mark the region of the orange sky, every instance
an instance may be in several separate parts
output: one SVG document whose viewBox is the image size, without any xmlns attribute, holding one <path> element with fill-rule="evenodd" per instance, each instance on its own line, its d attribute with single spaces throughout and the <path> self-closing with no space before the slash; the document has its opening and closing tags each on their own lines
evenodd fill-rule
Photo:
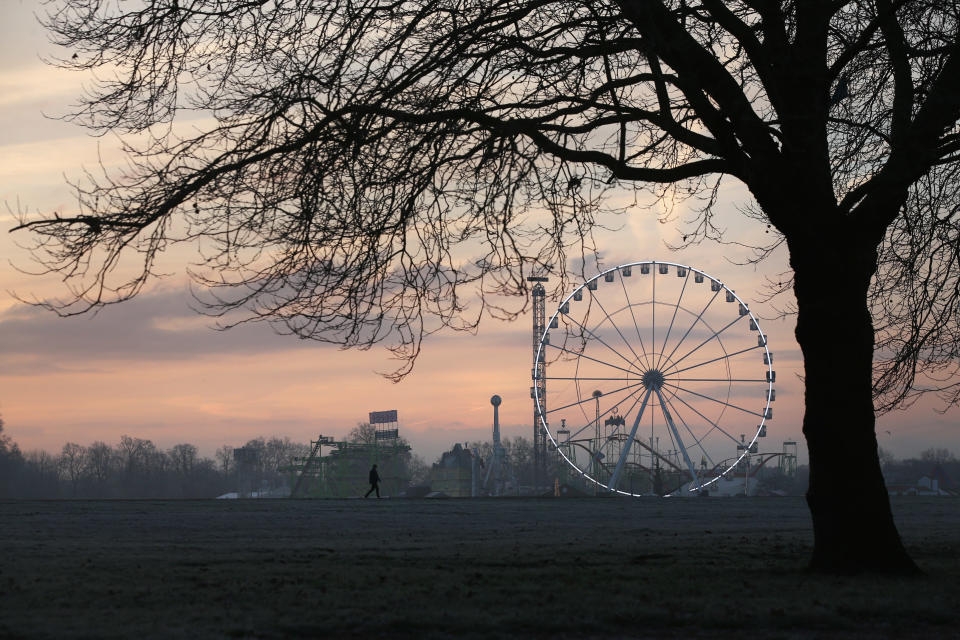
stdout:
<svg viewBox="0 0 960 640">
<path fill-rule="evenodd" d="M 245 327 L 225 333 L 215 332 L 189 309 L 182 260 L 170 260 L 178 275 L 157 284 L 136 300 L 89 317 L 66 319 L 17 303 L 10 293 L 48 295 L 59 293 L 56 280 L 24 276 L 10 265 L 29 267 L 28 255 L 14 244 L 26 240 L 7 233 L 14 221 L 7 208 L 0 211 L 0 322 L 0 411 L 9 434 L 25 449 L 59 450 L 64 442 L 117 441 L 123 433 L 153 440 L 162 447 L 191 441 L 208 454 L 223 443 L 238 446 L 255 435 L 281 435 L 305 442 L 318 434 L 342 436 L 371 410 L 398 409 L 402 433 L 429 462 L 457 441 L 489 438 L 492 415 L 489 399 L 495 392 L 505 400 L 500 410 L 504 436 L 530 435 L 530 317 L 509 324 L 487 319 L 477 334 L 444 334 L 428 340 L 414 374 L 395 385 L 374 373 L 392 368 L 386 350 L 348 351 L 273 335 L 268 326 Z M 33 3 L 6 2 L 0 11 L 0 198 L 12 209 L 70 209 L 72 200 L 63 176 L 76 177 L 83 166 L 93 167 L 99 155 L 109 164 L 120 160 L 111 138 L 94 139 L 69 124 L 45 119 L 41 113 L 62 113 L 82 84 L 81 79 L 43 66 L 37 55 L 50 49 L 30 15 Z M 639 209 L 613 222 L 622 228 L 600 235 L 606 265 L 653 258 L 691 264 L 729 283 L 763 317 L 775 314 L 771 306 L 756 303 L 763 276 L 782 272 L 787 257 L 780 253 L 757 270 L 732 264 L 747 257 L 728 247 L 707 244 L 681 253 L 668 251 L 663 242 L 676 237 L 675 223 L 660 224 L 654 211 Z M 960 454 L 959 411 L 941 415 L 933 411 L 936 402 L 923 402 L 907 411 L 882 417 L 878 428 L 881 444 L 902 458 L 932 446 L 945 446 Z M 783 439 L 800 438 L 802 389 L 798 377 L 802 367 L 790 320 L 764 322 L 777 358 L 777 414 L 763 448 L 778 451 Z M 721 195 L 730 237 L 746 240 L 763 230 L 733 213 L 745 190 L 731 183 Z"/>
</svg>

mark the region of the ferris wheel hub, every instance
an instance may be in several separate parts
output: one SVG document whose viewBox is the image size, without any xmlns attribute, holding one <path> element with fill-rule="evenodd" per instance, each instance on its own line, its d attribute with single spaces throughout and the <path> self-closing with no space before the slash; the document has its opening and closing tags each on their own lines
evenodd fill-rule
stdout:
<svg viewBox="0 0 960 640">
<path fill-rule="evenodd" d="M 665 377 L 663 373 L 657 369 L 651 368 L 644 373 L 641 382 L 645 388 L 654 391 L 661 390 L 665 383 Z"/>
</svg>

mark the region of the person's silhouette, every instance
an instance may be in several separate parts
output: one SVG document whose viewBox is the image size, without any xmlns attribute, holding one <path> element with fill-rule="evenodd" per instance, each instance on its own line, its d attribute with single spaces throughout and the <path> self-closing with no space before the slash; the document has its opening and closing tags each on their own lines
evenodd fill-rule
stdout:
<svg viewBox="0 0 960 640">
<path fill-rule="evenodd" d="M 371 486 L 367 493 L 365 494 L 365 498 L 369 497 L 370 493 L 376 491 L 377 498 L 381 498 L 380 497 L 379 487 L 380 477 L 377 470 L 377 466 L 378 465 L 374 464 L 371 469 L 369 473 L 369 482 Z"/>
</svg>

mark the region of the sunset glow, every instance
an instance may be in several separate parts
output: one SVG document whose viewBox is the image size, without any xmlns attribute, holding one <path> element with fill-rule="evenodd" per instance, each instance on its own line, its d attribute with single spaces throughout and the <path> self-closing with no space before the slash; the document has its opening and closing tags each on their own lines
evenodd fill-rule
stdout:
<svg viewBox="0 0 960 640">
<path fill-rule="evenodd" d="M 56 278 L 30 276 L 30 255 L 16 244 L 28 242 L 24 233 L 10 234 L 16 209 L 31 212 L 71 211 L 74 199 L 64 178 L 78 178 L 84 168 L 123 166 L 115 138 L 93 138 L 68 123 L 43 117 L 66 112 L 85 80 L 44 65 L 38 58 L 52 51 L 31 14 L 32 3 L 6 3 L 0 12 L 0 196 L 7 205 L 0 213 L 0 335 L 0 411 L 8 434 L 24 449 L 59 450 L 64 443 L 116 442 L 124 434 L 150 439 L 162 447 L 190 441 L 207 456 L 224 443 L 237 447 L 253 437 L 279 435 L 305 442 L 320 434 L 342 437 L 372 410 L 398 409 L 401 433 L 428 463 L 455 443 L 490 438 L 492 393 L 504 398 L 499 414 L 504 438 L 530 437 L 533 409 L 530 397 L 531 319 L 527 314 L 510 324 L 485 317 L 477 334 L 447 332 L 428 338 L 414 372 L 396 385 L 377 374 L 397 367 L 386 350 L 352 351 L 277 335 L 266 325 L 246 325 L 223 333 L 211 329 L 212 322 L 193 311 L 185 269 L 192 255 L 180 248 L 164 262 L 170 277 L 155 282 L 136 300 L 91 315 L 67 318 L 18 302 L 14 296 L 38 300 L 64 294 Z M 778 318 L 778 309 L 790 307 L 787 298 L 763 303 L 765 278 L 777 279 L 788 267 L 784 249 L 756 268 L 741 265 L 752 256 L 747 248 L 708 242 L 676 252 L 666 246 L 679 241 L 697 203 L 685 203 L 670 213 L 621 193 L 611 203 L 629 208 L 628 214 L 603 221 L 613 228 L 597 235 L 604 268 L 638 260 L 665 260 L 689 264 L 715 275 L 739 293 L 761 319 L 777 362 L 776 411 L 762 449 L 778 451 L 784 439 L 801 441 L 800 463 L 807 462 L 802 442 L 802 360 L 790 317 Z M 959 410 L 939 415 L 935 398 L 880 418 L 877 430 L 880 445 L 901 458 L 935 445 L 960 451 Z M 746 190 L 730 181 L 720 193 L 728 241 L 763 242 L 765 229 L 736 212 L 749 199 Z M 547 301 L 548 314 L 555 312 L 559 298 Z M 748 416 L 743 433 L 757 426 Z"/>
</svg>

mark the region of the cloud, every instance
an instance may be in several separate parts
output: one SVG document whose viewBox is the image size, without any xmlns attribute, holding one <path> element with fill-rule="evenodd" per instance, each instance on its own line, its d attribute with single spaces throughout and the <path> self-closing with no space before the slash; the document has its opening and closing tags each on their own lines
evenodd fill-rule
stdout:
<svg viewBox="0 0 960 640">
<path fill-rule="evenodd" d="M 83 82 L 80 75 L 35 62 L 31 65 L 19 68 L 8 69 L 0 74 L 0 108 L 5 109 L 12 105 L 27 104 L 34 106 L 54 103 L 59 104 L 67 104 L 72 96 L 76 95 L 82 90 Z"/>
<path fill-rule="evenodd" d="M 198 315 L 189 305 L 191 299 L 185 290 L 159 288 L 120 305 L 105 308 L 96 314 L 64 318 L 40 308 L 20 304 L 0 313 L 0 360 L 5 375 L 87 369 L 99 361 L 142 360 L 161 361 L 183 359 L 197 360 L 205 355 L 228 354 L 248 354 L 283 351 L 294 349 L 315 349 L 319 346 L 276 334 L 265 324 L 249 324 L 227 331 L 214 331 L 211 319 Z"/>
<path fill-rule="evenodd" d="M 51 43 L 46 31 L 36 17 L 43 16 L 45 12 L 39 9 L 39 2 L 19 0 L 5 0 L 0 7 L 0 39 L 3 43 L 2 55 L 6 68 L 13 68 L 37 64 L 38 55 L 54 53 L 62 50 Z"/>
</svg>

